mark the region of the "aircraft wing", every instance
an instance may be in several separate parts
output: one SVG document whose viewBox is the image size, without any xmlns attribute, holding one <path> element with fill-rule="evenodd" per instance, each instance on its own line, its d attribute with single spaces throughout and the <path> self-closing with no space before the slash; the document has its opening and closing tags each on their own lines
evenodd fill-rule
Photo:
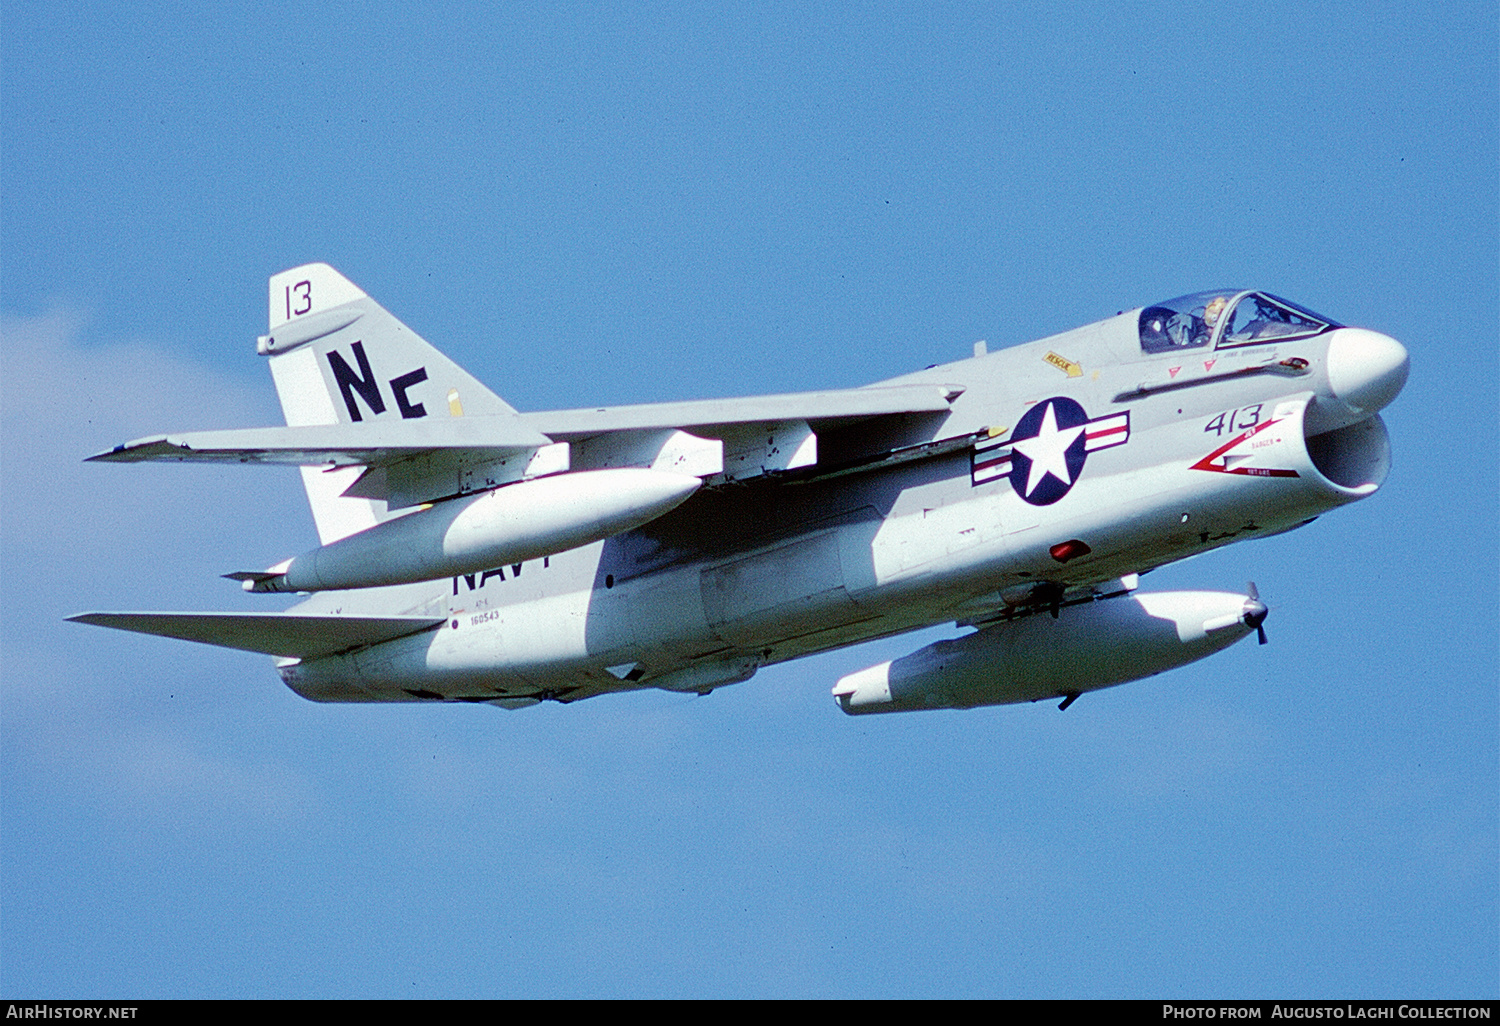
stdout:
<svg viewBox="0 0 1500 1026">
<path fill-rule="evenodd" d="M 287 613 L 143 612 L 89 612 L 67 618 L 71 621 L 209 644 L 217 646 L 284 657 L 315 658 L 424 631 L 443 624 L 446 619 L 421 616 L 334 616 Z"/>
<path fill-rule="evenodd" d="M 392 422 L 224 430 L 148 436 L 88 457 L 86 461 L 131 463 L 152 461 L 254 463 L 293 465 L 382 465 L 423 453 L 446 449 L 519 451 L 539 447 L 555 440 L 570 440 L 624 431 L 748 427 L 791 420 L 805 420 L 814 430 L 831 424 L 904 413 L 946 412 L 961 388 L 936 385 L 909 385 L 542 412 L 510 416 L 404 420 Z"/>
<path fill-rule="evenodd" d="M 650 467 L 718 480 L 739 480 L 817 464 L 818 432 L 877 418 L 942 417 L 963 389 L 950 384 L 913 384 L 724 399 L 470 417 L 428 417 L 326 425 L 210 431 L 145 437 L 89 457 L 89 461 L 130 463 L 151 461 L 260 464 L 368 468 L 342 494 L 385 501 L 391 510 L 494 487 L 520 479 L 573 470 L 609 467 Z"/>
<path fill-rule="evenodd" d="M 871 387 L 831 391 L 581 409 L 520 414 L 518 419 L 555 439 L 573 440 L 612 432 L 669 429 L 728 429 L 791 421 L 805 421 L 815 430 L 843 423 L 887 415 L 948 412 L 952 400 L 964 390 L 953 385 L 920 384 Z"/>
<path fill-rule="evenodd" d="M 548 445 L 550 439 L 511 416 L 498 416 L 310 426 L 209 431 L 145 437 L 88 457 L 87 461 L 128 463 L 154 461 L 304 465 L 382 465 L 424 453 L 446 449 L 521 451 Z"/>
</svg>

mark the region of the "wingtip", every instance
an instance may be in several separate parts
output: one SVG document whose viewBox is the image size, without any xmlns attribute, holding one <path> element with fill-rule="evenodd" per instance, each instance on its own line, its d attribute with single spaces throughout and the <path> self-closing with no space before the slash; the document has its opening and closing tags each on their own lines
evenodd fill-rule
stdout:
<svg viewBox="0 0 1500 1026">
<path fill-rule="evenodd" d="M 109 449 L 85 458 L 84 462 L 141 462 L 153 459 L 160 459 L 167 455 L 178 453 L 182 447 L 175 445 L 166 435 L 155 435 L 119 444 Z"/>
<path fill-rule="evenodd" d="M 124 443 L 115 446 L 111 449 L 96 453 L 84 458 L 83 462 L 92 462 L 107 461 L 112 457 L 116 457 L 121 453 L 125 452 L 127 447 Z"/>
</svg>

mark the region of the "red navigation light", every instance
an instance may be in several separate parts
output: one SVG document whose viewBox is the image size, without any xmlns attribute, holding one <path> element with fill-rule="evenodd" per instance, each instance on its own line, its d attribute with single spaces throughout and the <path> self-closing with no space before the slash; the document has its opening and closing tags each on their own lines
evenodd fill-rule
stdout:
<svg viewBox="0 0 1500 1026">
<path fill-rule="evenodd" d="M 1067 541 L 1056 544 L 1050 547 L 1049 552 L 1052 557 L 1060 563 L 1066 563 L 1072 559 L 1091 553 L 1091 548 L 1084 542 L 1077 539 Z"/>
</svg>

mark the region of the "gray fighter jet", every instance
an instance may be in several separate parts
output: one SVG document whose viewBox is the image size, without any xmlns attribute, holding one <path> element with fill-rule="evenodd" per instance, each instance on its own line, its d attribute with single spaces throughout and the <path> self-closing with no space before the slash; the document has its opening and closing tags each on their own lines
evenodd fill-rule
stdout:
<svg viewBox="0 0 1500 1026">
<path fill-rule="evenodd" d="M 772 663 L 946 622 L 976 629 L 838 680 L 832 694 L 849 714 L 1074 698 L 1197 660 L 1253 633 L 1264 643 L 1267 609 L 1255 592 L 1138 592 L 1139 574 L 1219 546 L 1287 531 L 1378 490 L 1390 467 L 1389 435 L 1378 413 L 1405 385 L 1409 356 L 1400 343 L 1263 292 L 1227 288 L 1171 299 L 1036 342 L 935 367 L 870 386 L 836 391 L 532 413 L 517 412 L 326 264 L 304 265 L 269 279 L 269 333 L 261 338 L 287 426 L 156 436 L 126 443 L 91 460 L 298 464 L 322 545 L 270 568 L 228 574 L 250 592 L 306 594 L 290 611 L 247 613 L 84 613 L 72 620 L 269 654 L 292 690 L 316 701 L 465 701 L 516 707 L 647 687 L 705 694 Z"/>
</svg>

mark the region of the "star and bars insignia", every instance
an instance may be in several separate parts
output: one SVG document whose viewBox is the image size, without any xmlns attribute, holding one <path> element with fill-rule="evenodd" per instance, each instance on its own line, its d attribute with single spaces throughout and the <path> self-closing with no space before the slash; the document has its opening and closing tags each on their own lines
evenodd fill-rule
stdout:
<svg viewBox="0 0 1500 1026">
<path fill-rule="evenodd" d="M 976 487 L 1008 476 L 1016 493 L 1032 505 L 1050 505 L 1065 496 L 1078 479 L 1089 453 L 1125 444 L 1129 439 L 1129 410 L 1091 420 L 1081 405 L 1067 397 L 1053 397 L 1031 406 L 1007 439 L 976 442 L 971 457 L 971 481 Z"/>
</svg>

